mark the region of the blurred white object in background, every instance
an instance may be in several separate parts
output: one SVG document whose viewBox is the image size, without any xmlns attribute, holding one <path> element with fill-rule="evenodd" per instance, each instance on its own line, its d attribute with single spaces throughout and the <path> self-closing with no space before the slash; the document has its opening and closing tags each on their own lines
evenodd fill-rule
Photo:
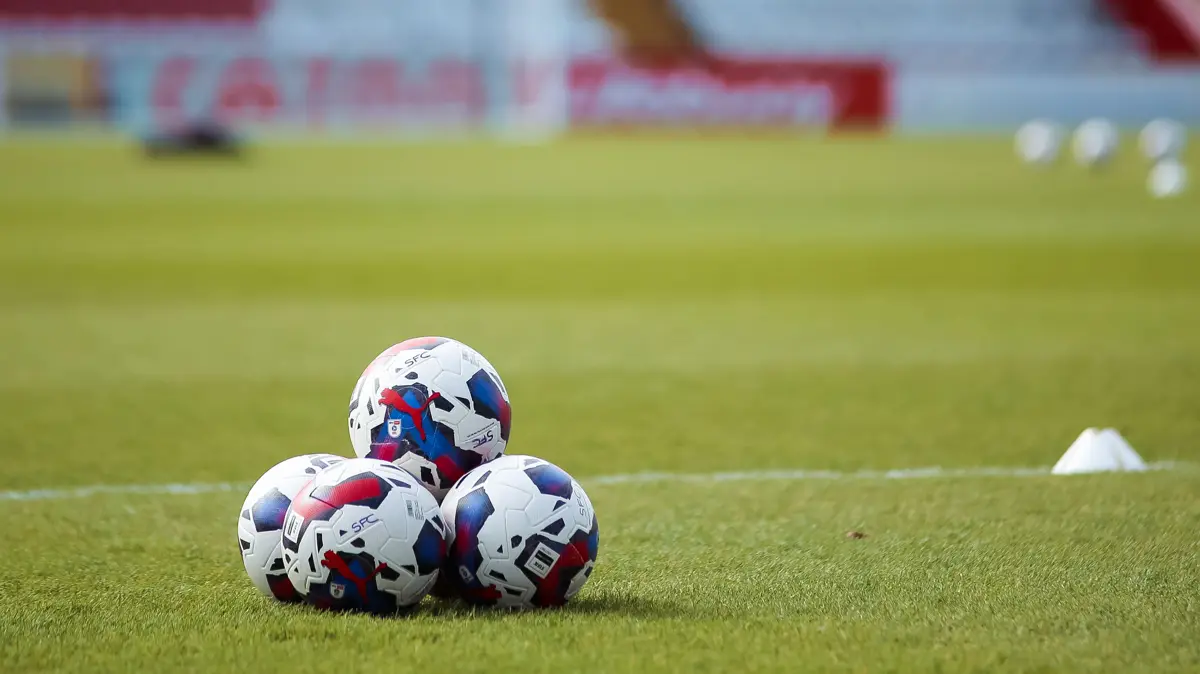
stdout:
<svg viewBox="0 0 1200 674">
<path fill-rule="evenodd" d="M 1182 124 L 1174 120 L 1166 119 L 1155 119 L 1146 125 L 1140 135 L 1139 143 L 1142 151 L 1146 158 L 1154 162 L 1169 158 L 1177 158 L 1182 152 L 1186 143 L 1186 129 Z"/>
<path fill-rule="evenodd" d="M 1064 134 L 1062 128 L 1051 120 L 1037 119 L 1024 124 L 1018 131 L 1016 137 L 1016 147 L 1018 154 L 1025 163 L 1038 164 L 1047 164 L 1055 161 L 1058 157 L 1060 152 Z"/>
<path fill-rule="evenodd" d="M 1101 118 L 1094 118 L 1086 121 L 1079 126 L 1075 132 L 1073 142 L 1073 148 L 1076 161 L 1081 165 L 1093 167 L 1106 163 L 1113 155 L 1117 147 L 1119 135 L 1116 127 L 1111 121 Z"/>
<path fill-rule="evenodd" d="M 1151 171 L 1148 180 L 1148 188 L 1152 195 L 1158 198 L 1164 198 L 1176 196 L 1183 192 L 1187 184 L 1187 169 L 1178 161 L 1172 158 L 1168 158 L 1157 162 Z"/>
</svg>

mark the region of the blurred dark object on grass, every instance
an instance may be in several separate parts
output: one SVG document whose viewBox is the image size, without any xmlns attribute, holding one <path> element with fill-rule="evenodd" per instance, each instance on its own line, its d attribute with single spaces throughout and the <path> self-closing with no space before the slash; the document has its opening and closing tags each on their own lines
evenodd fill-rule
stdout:
<svg viewBox="0 0 1200 674">
<path fill-rule="evenodd" d="M 143 142 L 143 149 L 148 157 L 157 158 L 203 156 L 225 158 L 239 158 L 243 156 L 244 143 L 229 128 L 214 122 L 199 122 L 147 137 Z"/>
</svg>

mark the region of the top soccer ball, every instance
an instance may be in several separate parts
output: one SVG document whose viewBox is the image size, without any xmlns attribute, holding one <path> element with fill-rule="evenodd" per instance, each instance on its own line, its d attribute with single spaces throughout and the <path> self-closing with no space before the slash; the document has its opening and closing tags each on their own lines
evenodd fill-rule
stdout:
<svg viewBox="0 0 1200 674">
<path fill-rule="evenodd" d="M 466 472 L 503 454 L 511 430 L 511 408 L 506 389 L 494 367 L 482 355 L 462 343 L 442 337 L 425 337 L 408 340 L 390 347 L 373 360 L 356 384 L 349 403 L 349 431 L 356 456 L 393 462 L 419 479 L 440 502 L 452 484 Z"/>
</svg>

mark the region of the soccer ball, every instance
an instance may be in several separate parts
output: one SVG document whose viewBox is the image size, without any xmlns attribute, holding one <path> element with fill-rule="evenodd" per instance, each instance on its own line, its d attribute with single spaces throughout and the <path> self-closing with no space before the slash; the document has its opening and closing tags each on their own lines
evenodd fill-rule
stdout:
<svg viewBox="0 0 1200 674">
<path fill-rule="evenodd" d="M 1049 164 L 1056 160 L 1059 154 L 1062 142 L 1063 133 L 1061 128 L 1053 122 L 1046 120 L 1033 120 L 1022 126 L 1019 130 L 1016 137 L 1016 148 L 1019 155 L 1025 162 L 1033 164 Z"/>
<path fill-rule="evenodd" d="M 581 486 L 557 466 L 533 456 L 508 455 L 473 470 L 455 484 L 441 505 L 448 530 L 449 552 L 444 573 L 459 595 L 469 603 L 514 608 L 562 606 L 582 588 L 593 570 L 599 543 L 598 523 L 592 504 Z"/>
<path fill-rule="evenodd" d="M 1167 119 L 1156 119 L 1147 124 L 1141 133 L 1139 139 L 1139 143 L 1145 157 L 1153 162 L 1177 158 L 1182 152 L 1186 143 L 1186 128 L 1179 122 Z"/>
<path fill-rule="evenodd" d="M 265 595 L 284 601 L 295 601 L 299 600 L 284 568 L 281 541 L 285 512 L 297 494 L 322 469 L 347 460 L 343 457 L 328 454 L 314 454 L 290 458 L 271 468 L 253 485 L 242 506 L 238 520 L 237 534 L 245 569 L 254 585 Z"/>
<path fill-rule="evenodd" d="M 377 614 L 393 614 L 418 603 L 434 586 L 446 554 L 445 526 L 436 499 L 412 476 L 391 463 L 370 459 L 351 459 L 318 474 L 296 497 L 286 514 L 283 533 L 284 562 L 287 574 L 298 595 L 314 606 L 334 610 L 360 610 Z"/>
<path fill-rule="evenodd" d="M 416 476 L 440 501 L 452 484 L 464 473 L 503 454 L 511 430 L 511 408 L 506 389 L 494 367 L 477 352 L 462 343 L 442 337 L 425 337 L 404 341 L 382 352 L 366 369 L 354 388 L 349 405 L 349 431 L 356 456 L 390 461 Z"/>
<path fill-rule="evenodd" d="M 1094 167 L 1107 163 L 1115 152 L 1119 139 L 1118 131 L 1115 125 L 1107 119 L 1095 118 L 1086 121 L 1077 128 L 1073 140 L 1073 150 L 1078 163 L 1085 166 Z"/>
</svg>

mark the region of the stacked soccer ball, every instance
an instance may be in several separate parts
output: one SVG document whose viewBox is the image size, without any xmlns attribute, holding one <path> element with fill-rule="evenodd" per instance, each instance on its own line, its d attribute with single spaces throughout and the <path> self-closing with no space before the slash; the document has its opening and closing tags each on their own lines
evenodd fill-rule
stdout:
<svg viewBox="0 0 1200 674">
<path fill-rule="evenodd" d="M 349 405 L 349 428 L 355 459 L 320 453 L 287 459 L 267 471 L 249 491 L 238 517 L 238 537 L 246 572 L 261 593 L 284 602 L 305 601 L 320 608 L 393 614 L 415 606 L 430 592 L 475 604 L 519 608 L 560 606 L 577 593 L 591 574 L 598 551 L 598 525 L 592 504 L 579 484 L 555 465 L 531 456 L 504 455 L 511 431 L 511 409 L 506 389 L 494 367 L 476 351 L 457 341 L 427 336 L 395 344 L 373 360 L 356 383 Z"/>
<path fill-rule="evenodd" d="M 1175 120 L 1157 119 L 1147 124 L 1140 134 L 1139 144 L 1143 154 L 1153 165 L 1146 183 L 1150 193 L 1159 198 L 1175 196 L 1183 191 L 1187 183 L 1187 171 L 1180 159 L 1186 143 L 1186 128 Z M 1101 118 L 1084 121 L 1075 131 L 1071 140 L 1071 148 L 1077 163 L 1090 168 L 1098 168 L 1108 163 L 1115 154 L 1119 141 L 1119 131 L 1111 121 Z M 1051 164 L 1058 158 L 1065 135 L 1061 127 L 1050 120 L 1035 120 L 1026 124 L 1018 131 L 1016 142 L 1018 153 L 1025 162 L 1035 164 Z"/>
</svg>

